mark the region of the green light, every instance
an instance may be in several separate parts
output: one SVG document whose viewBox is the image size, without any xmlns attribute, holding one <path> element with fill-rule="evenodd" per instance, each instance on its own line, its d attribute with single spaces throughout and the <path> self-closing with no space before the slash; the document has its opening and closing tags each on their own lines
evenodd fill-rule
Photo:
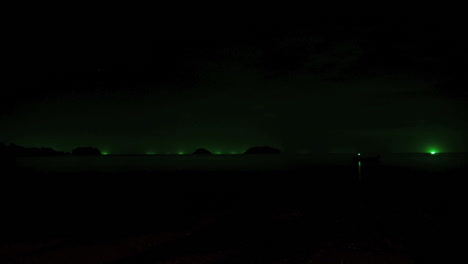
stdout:
<svg viewBox="0 0 468 264">
<path fill-rule="evenodd" d="M 144 154 L 149 155 L 154 155 L 157 153 L 153 152 L 147 152 Z"/>
<path fill-rule="evenodd" d="M 179 155 L 183 155 L 185 153 L 183 152 L 178 152 Z"/>
<path fill-rule="evenodd" d="M 429 154 L 434 155 L 438 154 L 438 151 L 435 149 L 429 149 L 428 152 Z"/>
<path fill-rule="evenodd" d="M 220 152 L 215 152 L 215 154 L 219 155 L 223 153 Z"/>
<path fill-rule="evenodd" d="M 110 153 L 106 152 L 103 152 L 100 154 L 104 155 L 108 155 Z"/>
<path fill-rule="evenodd" d="M 360 154 L 362 153 L 357 153 L 358 156 L 362 155 Z"/>
</svg>

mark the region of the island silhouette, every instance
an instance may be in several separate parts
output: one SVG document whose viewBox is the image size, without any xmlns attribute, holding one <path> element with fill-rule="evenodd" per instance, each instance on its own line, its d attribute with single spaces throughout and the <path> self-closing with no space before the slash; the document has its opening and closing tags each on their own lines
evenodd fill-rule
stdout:
<svg viewBox="0 0 468 264">
<path fill-rule="evenodd" d="M 199 148 L 194 151 L 196 152 L 191 153 L 196 155 L 200 154 L 204 155 L 209 154 L 214 154 L 206 149 L 202 148 Z"/>
<path fill-rule="evenodd" d="M 87 156 L 92 156 L 107 155 L 106 153 L 95 147 L 90 146 L 82 147 L 76 147 L 70 152 L 58 151 L 48 147 L 34 148 L 36 147 L 25 147 L 17 145 L 12 143 L 8 144 L 0 142 L 0 156 L 4 157 L 7 156 L 19 157 L 22 156 L 55 156 L 64 155 Z M 279 154 L 282 152 L 280 150 L 269 146 L 256 146 L 247 149 L 243 154 Z M 191 154 L 198 155 L 205 155 L 212 154 L 214 153 L 204 148 L 198 148 Z"/>
</svg>

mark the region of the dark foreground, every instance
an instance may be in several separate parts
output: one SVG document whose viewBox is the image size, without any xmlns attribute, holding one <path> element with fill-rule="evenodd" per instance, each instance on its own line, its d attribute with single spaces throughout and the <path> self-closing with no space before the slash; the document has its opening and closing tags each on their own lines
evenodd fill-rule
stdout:
<svg viewBox="0 0 468 264">
<path fill-rule="evenodd" d="M 50 174 L 30 173 L 23 176 L 21 169 L 10 167 L 1 179 L 1 214 L 0 263 L 338 263 L 447 263 L 456 250 L 456 239 L 459 227 L 455 213 L 461 210 L 462 177 L 468 172 L 464 167 L 432 173 L 404 168 L 374 165 L 363 166 L 363 180 L 357 181 L 357 167 L 350 166 L 318 166 L 266 172 L 206 172 L 200 171 L 120 173 Z"/>
</svg>

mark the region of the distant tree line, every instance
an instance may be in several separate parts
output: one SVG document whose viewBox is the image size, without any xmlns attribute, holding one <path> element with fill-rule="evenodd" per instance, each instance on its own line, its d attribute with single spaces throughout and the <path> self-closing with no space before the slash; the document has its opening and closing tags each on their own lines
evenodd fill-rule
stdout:
<svg viewBox="0 0 468 264">
<path fill-rule="evenodd" d="M 279 154 L 282 152 L 278 149 L 267 146 L 258 146 L 256 147 L 252 147 L 248 149 L 243 153 L 245 154 Z M 200 155 L 213 154 L 210 151 L 203 148 L 200 148 L 191 154 Z"/>
<path fill-rule="evenodd" d="M 65 152 L 57 151 L 51 148 L 35 148 L 19 146 L 15 144 L 8 144 L 0 143 L 0 154 L 3 156 L 50 156 L 67 155 L 67 153 Z"/>
<path fill-rule="evenodd" d="M 29 156 L 50 156 L 73 155 L 102 155 L 99 149 L 92 147 L 79 147 L 74 149 L 71 153 L 60 151 L 55 150 L 51 148 L 43 148 L 45 147 L 40 148 L 28 147 L 19 146 L 15 144 L 6 144 L 0 142 L 0 156 L 20 157 Z"/>
<path fill-rule="evenodd" d="M 39 156 L 58 156 L 65 155 L 88 156 L 97 156 L 102 155 L 101 151 L 97 148 L 93 147 L 78 147 L 73 149 L 71 153 L 61 151 L 57 151 L 51 148 L 39 148 L 27 147 L 19 146 L 15 144 L 6 144 L 0 142 L 0 156 L 6 157 Z M 245 154 L 279 154 L 282 152 L 278 149 L 266 146 L 260 147 L 254 147 L 250 148 L 243 153 Z M 199 155 L 211 154 L 213 153 L 203 148 L 200 148 L 191 154 Z"/>
</svg>

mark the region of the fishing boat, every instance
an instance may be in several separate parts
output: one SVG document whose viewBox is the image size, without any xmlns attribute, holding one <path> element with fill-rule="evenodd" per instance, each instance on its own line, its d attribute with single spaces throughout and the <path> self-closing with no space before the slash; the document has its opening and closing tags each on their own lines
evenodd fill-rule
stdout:
<svg viewBox="0 0 468 264">
<path fill-rule="evenodd" d="M 376 163 L 380 162 L 381 157 L 380 154 L 375 154 L 367 153 L 369 154 L 363 153 L 358 153 L 352 158 L 352 162 L 355 163 L 359 162 L 372 163 Z"/>
</svg>

